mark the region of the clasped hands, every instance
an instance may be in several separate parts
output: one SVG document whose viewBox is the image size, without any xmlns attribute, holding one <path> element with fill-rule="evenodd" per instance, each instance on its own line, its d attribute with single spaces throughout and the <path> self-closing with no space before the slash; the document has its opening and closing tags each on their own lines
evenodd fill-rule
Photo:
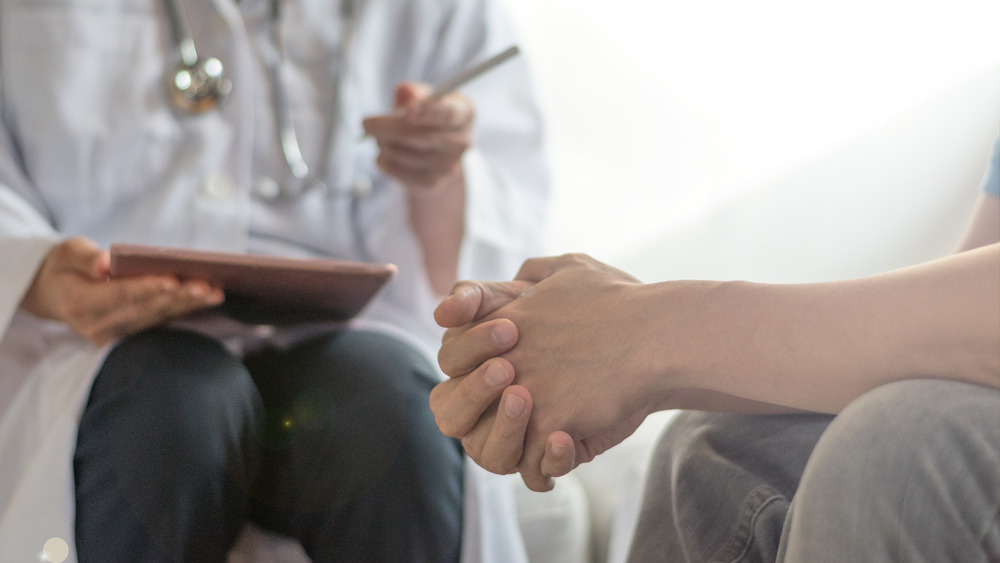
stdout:
<svg viewBox="0 0 1000 563">
<path fill-rule="evenodd" d="M 554 478 L 565 474 L 631 435 L 655 405 L 652 397 L 642 392 L 634 377 L 617 376 L 637 373 L 628 323 L 631 313 L 640 313 L 641 301 L 634 298 L 643 285 L 627 274 L 580 254 L 528 260 L 512 282 L 460 282 L 435 310 L 435 320 L 446 329 L 439 355 L 439 365 L 449 378 L 436 386 L 430 395 L 430 405 L 442 433 L 460 439 L 467 454 L 486 470 L 502 474 L 519 472 L 529 488 L 538 492 L 552 489 Z"/>
</svg>

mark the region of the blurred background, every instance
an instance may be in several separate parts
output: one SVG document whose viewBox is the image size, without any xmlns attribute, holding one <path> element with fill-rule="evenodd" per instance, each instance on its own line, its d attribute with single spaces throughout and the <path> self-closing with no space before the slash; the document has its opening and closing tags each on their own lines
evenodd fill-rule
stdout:
<svg viewBox="0 0 1000 563">
<path fill-rule="evenodd" d="M 1000 130 L 1000 0 L 843 0 L 823 2 L 796 0 L 504 0 L 513 16 L 533 68 L 546 115 L 555 184 L 547 242 L 548 253 L 586 252 L 649 282 L 685 278 L 804 282 L 862 276 L 946 255 L 955 247 L 974 203 L 991 143 Z M 623 561 L 638 506 L 649 450 L 671 413 L 658 413 L 623 444 L 576 471 L 592 520 L 586 561 Z M 554 544 L 551 529 L 541 526 L 524 532 L 543 545 Z M 540 511 L 553 503 L 548 497 L 536 501 Z M 571 480 L 559 484 L 570 492 Z"/>
<path fill-rule="evenodd" d="M 970 211 L 990 140 L 1000 129 L 1000 7 L 998 0 L 840 0 L 833 2 L 790 0 L 616 0 L 506 0 L 532 62 L 548 120 L 556 183 L 548 243 L 551 253 L 581 250 L 628 269 L 646 282 L 685 276 L 801 281 L 867 273 L 948 252 L 958 236 L 953 219 Z M 900 248 L 900 241 L 925 249 Z"/>
</svg>

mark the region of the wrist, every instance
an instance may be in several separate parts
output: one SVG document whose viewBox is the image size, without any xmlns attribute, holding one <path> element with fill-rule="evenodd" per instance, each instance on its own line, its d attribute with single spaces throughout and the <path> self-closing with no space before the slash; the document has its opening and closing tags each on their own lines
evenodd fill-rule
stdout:
<svg viewBox="0 0 1000 563">
<path fill-rule="evenodd" d="M 671 396 L 678 387 L 677 377 L 685 371 L 678 359 L 675 348 L 674 324 L 675 312 L 669 301 L 675 290 L 666 283 L 637 284 L 629 289 L 625 299 L 621 300 L 619 313 L 624 320 L 622 332 L 624 339 L 621 347 L 624 352 L 622 379 L 627 382 L 636 401 L 649 412 L 661 410 L 671 403 Z"/>
<path fill-rule="evenodd" d="M 733 364 L 740 364 L 741 341 L 750 336 L 743 324 L 756 321 L 744 308 L 747 293 L 754 284 L 741 282 L 691 281 L 670 281 L 643 286 L 636 297 L 636 302 L 632 307 L 635 330 L 631 370 L 652 410 L 678 408 L 678 390 L 700 389 L 726 392 L 726 379 L 734 373 Z"/>
<path fill-rule="evenodd" d="M 425 183 L 416 183 L 406 184 L 406 193 L 411 204 L 432 203 L 454 196 L 455 192 L 464 191 L 465 183 L 464 172 L 461 164 L 456 164 L 456 166 L 436 179 Z"/>
</svg>

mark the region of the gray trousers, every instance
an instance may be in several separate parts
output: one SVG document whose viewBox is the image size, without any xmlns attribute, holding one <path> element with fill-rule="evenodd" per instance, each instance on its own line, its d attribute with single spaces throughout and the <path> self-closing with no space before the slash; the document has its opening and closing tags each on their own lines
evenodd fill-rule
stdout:
<svg viewBox="0 0 1000 563">
<path fill-rule="evenodd" d="M 76 486 L 76 540 L 80 562 L 222 562 L 247 519 L 299 539 L 313 562 L 456 562 L 461 546 L 463 459 L 460 443 L 441 434 L 426 403 L 435 378 L 432 366 L 412 348 L 391 337 L 370 332 L 346 331 L 321 336 L 288 349 L 269 349 L 243 359 L 231 356 L 220 344 L 202 335 L 156 328 L 124 340 L 113 349 L 96 378 L 80 424 L 74 463 Z"/>
<path fill-rule="evenodd" d="M 949 381 L 915 380 L 885 385 L 862 396 L 835 417 L 820 415 L 739 415 L 686 411 L 670 423 L 654 455 L 629 560 L 679 562 L 952 562 L 959 563 L 1000 562 L 1000 390 Z"/>
</svg>

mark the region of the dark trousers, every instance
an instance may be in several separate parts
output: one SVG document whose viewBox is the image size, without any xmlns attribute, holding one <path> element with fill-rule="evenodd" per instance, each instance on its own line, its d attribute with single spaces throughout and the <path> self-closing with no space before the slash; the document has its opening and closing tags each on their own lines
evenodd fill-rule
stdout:
<svg viewBox="0 0 1000 563">
<path fill-rule="evenodd" d="M 124 340 L 112 350 L 96 378 L 80 426 L 74 464 L 76 487 L 76 538 L 80 563 L 128 561 L 160 562 L 223 561 L 247 520 L 298 538 L 313 561 L 458 561 L 462 519 L 462 446 L 439 433 L 426 403 L 434 380 L 433 369 L 418 353 L 396 339 L 376 333 L 345 331 L 318 337 L 285 350 L 269 349 L 239 360 L 210 338 L 181 331 L 153 329 Z"/>
</svg>

